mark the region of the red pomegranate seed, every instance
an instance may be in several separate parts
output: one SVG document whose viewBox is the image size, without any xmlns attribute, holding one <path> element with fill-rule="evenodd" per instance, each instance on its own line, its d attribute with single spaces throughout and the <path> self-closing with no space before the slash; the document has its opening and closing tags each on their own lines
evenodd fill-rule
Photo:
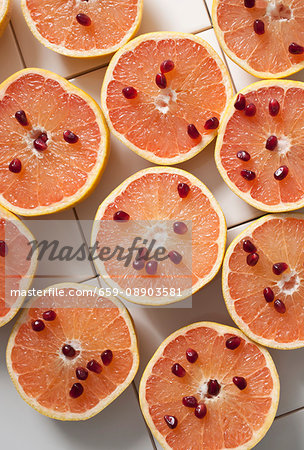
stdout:
<svg viewBox="0 0 304 450">
<path fill-rule="evenodd" d="M 256 265 L 258 263 L 259 259 L 259 255 L 256 253 L 252 253 L 247 256 L 247 264 L 252 267 Z"/>
<path fill-rule="evenodd" d="M 177 188 L 179 196 L 182 198 L 186 198 L 188 195 L 190 191 L 190 188 L 188 184 L 184 183 L 179 183 Z"/>
<path fill-rule="evenodd" d="M 43 321 L 39 319 L 38 319 L 34 321 L 32 321 L 32 328 L 33 330 L 38 332 L 43 330 L 45 327 L 45 325 Z"/>
<path fill-rule="evenodd" d="M 221 387 L 218 382 L 217 380 L 209 380 L 208 383 L 208 394 L 211 396 L 217 396 L 219 394 Z"/>
<path fill-rule="evenodd" d="M 294 42 L 292 42 L 289 46 L 289 48 L 288 49 L 291 54 L 299 55 L 304 53 L 304 47 Z"/>
<path fill-rule="evenodd" d="M 130 218 L 129 214 L 123 211 L 118 211 L 114 213 L 113 218 L 114 221 L 124 221 L 124 222 L 129 220 Z"/>
<path fill-rule="evenodd" d="M 81 383 L 74 383 L 69 393 L 70 397 L 75 398 L 77 398 L 83 394 L 84 389 Z"/>
<path fill-rule="evenodd" d="M 251 103 L 247 105 L 245 109 L 245 115 L 250 116 L 250 117 L 255 115 L 256 113 L 256 106 L 252 103 Z"/>
<path fill-rule="evenodd" d="M 256 177 L 256 176 L 255 172 L 254 172 L 250 170 L 243 169 L 242 171 L 241 169 L 241 176 L 248 181 L 251 181 L 255 179 Z"/>
<path fill-rule="evenodd" d="M 183 222 L 179 221 L 173 224 L 173 229 L 174 233 L 181 235 L 187 233 L 188 229 L 187 225 Z"/>
<path fill-rule="evenodd" d="M 137 260 L 143 259 L 146 260 L 147 258 L 146 256 L 148 251 L 145 247 L 141 247 L 138 251 L 138 253 L 136 257 Z"/>
<path fill-rule="evenodd" d="M 219 119 L 218 121 L 217 117 L 212 117 L 205 122 L 204 127 L 207 130 L 213 129 L 217 129 L 219 125 Z"/>
<path fill-rule="evenodd" d="M 275 99 L 271 99 L 269 102 L 269 112 L 272 117 L 277 116 L 280 110 L 280 106 L 279 102 Z"/>
<path fill-rule="evenodd" d="M 44 142 L 40 137 L 35 140 L 34 141 L 34 145 L 35 149 L 39 151 L 43 151 L 47 149 L 47 145 L 46 142 Z"/>
<path fill-rule="evenodd" d="M 17 158 L 16 158 L 12 160 L 9 165 L 9 170 L 14 173 L 20 173 L 22 169 L 22 165 L 21 161 Z"/>
<path fill-rule="evenodd" d="M 41 139 L 45 142 L 47 142 L 48 138 L 47 134 L 45 133 L 41 133 L 39 137 Z"/>
<path fill-rule="evenodd" d="M 284 314 L 286 311 L 286 307 L 284 303 L 284 302 L 279 299 L 278 299 L 274 301 L 274 306 L 277 312 L 281 314 Z"/>
<path fill-rule="evenodd" d="M 282 262 L 280 263 L 276 263 L 274 264 L 272 269 L 274 274 L 279 275 L 280 275 L 288 269 L 288 265 L 286 263 Z"/>
<path fill-rule="evenodd" d="M 158 73 L 156 76 L 155 81 L 157 86 L 161 89 L 165 89 L 167 86 L 167 80 L 165 75 L 161 73 Z"/>
<path fill-rule="evenodd" d="M 244 0 L 244 6 L 247 8 L 253 8 L 255 5 L 255 0 Z"/>
<path fill-rule="evenodd" d="M 88 374 L 89 374 L 87 369 L 83 367 L 80 367 L 76 368 L 76 377 L 80 380 L 86 380 L 88 378 Z"/>
<path fill-rule="evenodd" d="M 246 151 L 239 151 L 237 154 L 237 158 L 241 160 L 246 162 L 250 160 L 250 154 Z"/>
<path fill-rule="evenodd" d="M 20 110 L 16 112 L 15 115 L 16 120 L 23 126 L 27 126 L 28 124 L 28 120 L 26 116 L 26 114 L 24 110 Z"/>
<path fill-rule="evenodd" d="M 197 399 L 193 396 L 185 396 L 187 397 L 183 397 L 182 402 L 184 406 L 191 408 L 196 408 L 198 404 Z"/>
<path fill-rule="evenodd" d="M 176 251 L 170 251 L 168 254 L 169 258 L 174 264 L 179 265 L 182 260 L 182 255 Z"/>
<path fill-rule="evenodd" d="M 147 274 L 150 275 L 155 275 L 157 271 L 158 265 L 159 264 L 155 261 L 150 261 L 146 263 L 145 269 Z"/>
<path fill-rule="evenodd" d="M 122 92 L 125 98 L 128 99 L 135 99 L 137 96 L 138 95 L 137 90 L 133 87 L 129 86 L 122 89 Z"/>
<path fill-rule="evenodd" d="M 46 321 L 53 321 L 55 320 L 57 316 L 56 312 L 52 310 L 48 310 L 43 313 L 43 319 Z"/>
<path fill-rule="evenodd" d="M 245 378 L 237 376 L 233 377 L 233 382 L 240 390 L 244 390 L 247 386 L 247 382 L 246 382 Z"/>
<path fill-rule="evenodd" d="M 65 132 L 64 130 L 63 137 L 64 139 L 67 143 L 72 144 L 77 143 L 79 139 L 78 136 L 71 131 L 70 130 L 66 130 Z"/>
<path fill-rule="evenodd" d="M 287 166 L 285 165 L 283 165 L 274 172 L 274 178 L 279 181 L 285 179 L 289 172 L 289 170 Z"/>
<path fill-rule="evenodd" d="M 76 351 L 75 350 L 71 345 L 68 344 L 64 344 L 62 348 L 62 352 L 65 356 L 70 357 L 74 357 L 76 355 Z"/>
<path fill-rule="evenodd" d="M 135 259 L 133 263 L 133 267 L 134 269 L 140 271 L 138 270 L 142 270 L 145 266 L 145 261 L 142 259 Z"/>
<path fill-rule="evenodd" d="M 101 358 L 104 365 L 107 366 L 112 362 L 113 358 L 113 352 L 109 349 L 107 350 L 106 350 L 101 354 Z"/>
<path fill-rule="evenodd" d="M 244 239 L 243 246 L 243 250 L 248 253 L 255 253 L 257 250 L 256 246 L 249 240 L 247 238 L 245 241 Z"/>
<path fill-rule="evenodd" d="M 77 13 L 76 19 L 79 24 L 83 26 L 89 26 L 91 25 L 91 21 L 90 17 L 83 13 L 79 13 L 78 15 Z"/>
<path fill-rule="evenodd" d="M 263 290 L 264 299 L 265 297 L 266 302 L 270 303 L 271 302 L 274 300 L 274 294 L 271 288 L 267 287 Z"/>
<path fill-rule="evenodd" d="M 241 338 L 237 336 L 232 336 L 226 340 L 226 345 L 227 349 L 234 350 L 240 346 L 241 342 Z"/>
<path fill-rule="evenodd" d="M 184 377 L 186 375 L 186 371 L 185 370 L 180 364 L 176 363 L 172 366 L 171 370 L 174 375 L 178 377 Z"/>
<path fill-rule="evenodd" d="M 207 412 L 207 408 L 205 404 L 203 403 L 199 403 L 196 408 L 194 413 L 197 418 L 201 419 L 205 417 Z"/>
<path fill-rule="evenodd" d="M 0 242 L 0 255 L 1 257 L 5 257 L 6 256 L 8 252 L 8 248 L 6 242 L 2 240 Z"/>
<path fill-rule="evenodd" d="M 197 361 L 198 357 L 198 353 L 194 350 L 190 348 L 189 347 L 186 351 L 186 357 L 188 361 L 188 362 L 193 363 L 195 363 Z"/>
<path fill-rule="evenodd" d="M 254 21 L 254 25 L 253 25 L 255 33 L 259 35 L 261 35 L 265 33 L 265 26 L 263 21 L 258 19 Z"/>
<path fill-rule="evenodd" d="M 188 134 L 191 139 L 197 139 L 201 136 L 199 132 L 194 124 L 189 124 L 187 130 Z"/>
<path fill-rule="evenodd" d="M 275 149 L 276 148 L 278 144 L 278 140 L 276 136 L 275 135 L 271 135 L 267 140 L 265 146 L 267 150 L 271 150 L 271 151 Z"/>
<path fill-rule="evenodd" d="M 160 69 L 162 73 L 166 73 L 170 72 L 174 69 L 175 65 L 173 61 L 171 60 L 166 60 L 162 62 L 160 66 Z"/>
<path fill-rule="evenodd" d="M 98 374 L 102 372 L 102 366 L 94 359 L 87 363 L 87 369 Z"/>
<path fill-rule="evenodd" d="M 170 429 L 175 429 L 178 423 L 178 421 L 176 417 L 174 416 L 169 415 L 166 415 L 165 414 L 164 419 L 166 423 Z"/>
<path fill-rule="evenodd" d="M 246 105 L 246 97 L 242 94 L 238 94 L 237 98 L 234 104 L 235 109 L 239 110 L 240 111 L 245 109 Z"/>
</svg>

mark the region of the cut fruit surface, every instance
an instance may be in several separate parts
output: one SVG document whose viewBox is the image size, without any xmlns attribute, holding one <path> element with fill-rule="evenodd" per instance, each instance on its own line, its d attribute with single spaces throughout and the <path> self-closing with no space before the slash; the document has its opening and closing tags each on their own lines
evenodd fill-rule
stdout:
<svg viewBox="0 0 304 450">
<path fill-rule="evenodd" d="M 268 80 L 255 83 L 241 91 L 230 103 L 226 109 L 220 129 L 215 151 L 215 158 L 218 169 L 224 180 L 234 193 L 251 205 L 261 210 L 271 212 L 283 212 L 297 209 L 304 206 L 304 146 L 303 142 L 304 134 L 304 116 L 303 112 L 304 98 L 304 83 L 284 80 L 272 81 Z M 254 110 L 255 106 L 255 114 L 250 116 L 247 108 Z M 244 101 L 245 108 L 238 110 L 242 105 L 240 98 Z"/>
<path fill-rule="evenodd" d="M 304 68 L 304 8 L 302 0 L 252 0 L 247 2 L 243 0 L 213 0 L 212 17 L 214 28 L 221 46 L 230 58 L 245 70 L 257 77 L 264 78 L 279 78 L 287 76 Z"/>
<path fill-rule="evenodd" d="M 304 238 L 304 216 L 300 214 L 268 215 L 254 222 L 233 241 L 226 253 L 223 266 L 223 293 L 229 313 L 235 322 L 249 337 L 263 345 L 275 348 L 290 349 L 304 346 L 304 254 L 302 246 Z M 258 262 L 254 267 L 247 264 L 247 257 L 253 252 L 259 256 Z M 247 248 L 248 241 L 254 245 L 254 249 Z"/>
<path fill-rule="evenodd" d="M 157 305 L 172 303 L 183 299 L 195 292 L 211 280 L 219 270 L 222 261 L 226 239 L 226 223 L 220 207 L 206 186 L 188 172 L 170 167 L 152 167 L 136 173 L 127 179 L 110 194 L 99 207 L 94 222 L 91 244 L 92 248 L 97 247 L 97 255 L 94 259 L 97 270 L 111 287 L 117 290 L 117 294 L 135 303 Z M 126 250 L 121 258 L 114 250 L 118 247 Z M 134 242 L 136 246 L 130 251 Z M 157 253 L 163 248 L 163 253 Z M 127 254 L 130 260 L 126 260 Z M 105 253 L 106 248 L 110 249 Z"/>
<path fill-rule="evenodd" d="M 42 69 L 25 69 L 13 75 L 0 85 L 0 148 L 1 152 L 0 165 L 1 180 L 0 185 L 0 204 L 18 214 L 31 216 L 47 214 L 67 208 L 81 200 L 91 192 L 98 182 L 106 163 L 108 152 L 108 132 L 100 109 L 93 99 L 60 76 Z"/>
<path fill-rule="evenodd" d="M 18 311 L 26 297 L 21 293 L 30 287 L 37 265 L 37 255 L 35 251 L 33 255 L 29 256 L 31 247 L 30 242 L 34 241 L 34 237 L 24 224 L 14 215 L 2 207 L 0 207 L 0 327 L 4 325 L 12 319 Z"/>
<path fill-rule="evenodd" d="M 228 72 L 222 61 L 209 44 L 200 38 L 189 34 L 167 33 L 152 33 L 138 37 L 126 45 L 113 57 L 107 70 L 102 89 L 102 108 L 112 132 L 133 151 L 149 161 L 159 164 L 176 164 L 192 158 L 216 137 L 218 125 L 225 107 L 232 94 L 232 88 Z"/>
<path fill-rule="evenodd" d="M 4 31 L 9 20 L 10 12 L 11 9 L 10 0 L 0 0 L 0 37 Z"/>
<path fill-rule="evenodd" d="M 139 394 L 141 408 L 147 423 L 153 434 L 165 449 L 179 450 L 190 449 L 249 449 L 254 447 L 263 437 L 271 425 L 275 416 L 279 399 L 279 381 L 275 366 L 268 352 L 251 341 L 238 329 L 209 322 L 199 322 L 178 330 L 167 338 L 160 346 L 148 364 L 141 379 Z M 184 376 L 177 375 L 174 369 L 177 364 L 184 369 Z M 198 353 L 195 362 L 189 358 L 190 350 Z M 239 345 L 233 347 L 229 344 L 231 340 Z"/>
<path fill-rule="evenodd" d="M 114 52 L 123 45 L 136 33 L 141 21 L 143 0 L 114 0 L 110 1 L 106 0 L 67 1 L 59 0 L 21 0 L 22 10 L 27 23 L 35 37 L 48 48 L 66 56 L 82 58 L 95 57 L 110 54 Z"/>
<path fill-rule="evenodd" d="M 97 414 L 123 392 L 132 381 L 138 368 L 138 354 L 136 338 L 132 323 L 127 311 L 117 299 L 100 297 L 90 286 L 72 283 L 63 283 L 46 288 L 43 296 L 32 300 L 17 321 L 9 340 L 7 350 L 7 364 L 10 375 L 21 397 L 31 406 L 39 412 L 54 419 L 65 420 L 85 420 Z"/>
</svg>

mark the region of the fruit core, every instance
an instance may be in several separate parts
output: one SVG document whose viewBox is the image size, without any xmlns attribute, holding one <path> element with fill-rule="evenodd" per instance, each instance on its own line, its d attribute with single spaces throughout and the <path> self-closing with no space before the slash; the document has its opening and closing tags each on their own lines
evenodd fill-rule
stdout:
<svg viewBox="0 0 304 450">
<path fill-rule="evenodd" d="M 163 114 L 169 113 L 168 112 L 170 108 L 170 104 L 175 103 L 177 99 L 177 95 L 176 91 L 172 89 L 169 87 L 170 88 L 163 89 L 158 95 L 155 99 L 155 105 L 157 110 Z"/>
<path fill-rule="evenodd" d="M 284 1 L 280 0 L 268 0 L 268 3 L 266 11 L 266 15 L 270 17 L 272 21 L 273 20 L 285 21 L 289 20 L 293 18 L 293 12 L 288 5 L 286 5 Z"/>
<path fill-rule="evenodd" d="M 301 284 L 301 280 L 297 272 L 293 269 L 288 272 L 283 274 L 281 278 L 277 283 L 278 289 L 279 287 L 280 292 L 286 295 L 292 295 L 296 292 L 297 292 Z"/>
</svg>

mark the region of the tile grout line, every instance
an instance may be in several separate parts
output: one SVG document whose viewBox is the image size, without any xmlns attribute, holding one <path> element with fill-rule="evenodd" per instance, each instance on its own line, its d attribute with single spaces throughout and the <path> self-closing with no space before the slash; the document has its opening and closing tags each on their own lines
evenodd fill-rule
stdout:
<svg viewBox="0 0 304 450">
<path fill-rule="evenodd" d="M 288 411 L 277 416 L 276 416 L 274 420 L 280 419 L 290 415 L 294 413 L 300 412 L 300 411 L 304 410 L 304 406 L 297 408 L 293 410 Z"/>
<path fill-rule="evenodd" d="M 235 228 L 244 225 L 249 224 L 249 223 L 259 219 L 260 218 L 268 214 L 270 214 L 269 213 L 261 211 L 261 215 L 258 216 L 244 221 L 235 225 L 233 225 L 229 227 L 227 227 L 227 231 L 233 230 Z"/>
<path fill-rule="evenodd" d="M 71 80 L 71 79 L 80 77 L 84 75 L 86 75 L 99 70 L 103 68 L 104 68 L 108 67 L 109 63 L 109 62 L 102 64 L 98 66 L 94 67 L 90 69 L 84 70 L 80 72 L 70 75 L 69 74 L 66 78 L 67 80 Z"/>
<path fill-rule="evenodd" d="M 132 382 L 132 387 L 135 394 L 136 398 L 140 411 L 142 417 L 144 421 L 145 426 L 149 435 L 153 449 L 156 450 L 157 450 L 156 444 L 155 443 L 154 438 L 151 431 L 148 426 L 143 415 L 140 407 L 138 390 L 137 389 L 134 380 Z"/>
<path fill-rule="evenodd" d="M 19 44 L 14 28 L 12 23 L 10 20 L 9 25 L 10 27 L 12 32 L 17 49 L 19 56 L 21 60 L 21 62 L 23 66 L 23 68 L 26 68 L 27 66 Z"/>
</svg>

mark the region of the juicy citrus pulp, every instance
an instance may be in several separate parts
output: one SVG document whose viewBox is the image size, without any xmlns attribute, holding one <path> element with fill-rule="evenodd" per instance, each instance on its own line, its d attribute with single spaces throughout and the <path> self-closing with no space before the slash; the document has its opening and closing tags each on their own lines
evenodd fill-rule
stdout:
<svg viewBox="0 0 304 450">
<path fill-rule="evenodd" d="M 149 248 L 154 238 L 156 244 L 147 256 L 157 263 L 157 271 L 151 275 L 148 270 L 149 262 L 143 262 L 142 267 L 135 269 L 133 264 L 137 258 L 138 251 L 133 253 L 131 263 L 125 266 L 125 260 L 114 257 L 110 258 L 108 253 L 105 259 L 103 252 L 100 258 L 94 259 L 98 271 L 110 285 L 127 299 L 136 303 L 156 305 L 171 303 L 181 300 L 195 292 L 211 280 L 217 273 L 221 264 L 225 247 L 226 235 L 226 225 L 222 211 L 211 193 L 204 184 L 186 171 L 168 167 L 152 167 L 136 173 L 121 184 L 105 199 L 98 209 L 93 226 L 91 245 L 98 244 L 98 255 L 106 247 L 111 248 L 111 254 L 116 246 L 126 249 L 130 248 L 134 239 L 139 238 L 136 248 Z M 189 192 L 185 198 L 179 197 L 178 186 L 183 183 L 188 186 Z M 129 222 L 115 220 L 115 214 L 122 211 L 129 214 Z M 165 250 L 166 259 L 160 261 L 155 255 L 156 250 L 162 246 Z M 185 233 L 179 234 L 173 228 L 175 223 L 180 223 L 180 227 L 185 229 Z M 167 256 L 171 252 L 177 252 L 181 258 L 179 262 Z"/>
<path fill-rule="evenodd" d="M 216 136 L 217 129 L 205 129 L 205 122 L 214 117 L 217 121 L 221 119 L 222 113 L 232 92 L 228 71 L 214 50 L 201 38 L 181 33 L 152 33 L 136 38 L 115 54 L 107 70 L 102 90 L 102 108 L 112 132 L 132 150 L 149 161 L 161 164 L 175 164 L 189 159 L 198 153 Z M 126 98 L 121 91 L 127 87 L 135 89 L 137 94 L 135 98 Z M 166 61 L 173 63 L 173 69 L 160 76 L 161 66 Z M 188 125 L 194 125 L 199 133 L 195 139 L 188 134 Z M 165 82 L 166 88 L 159 87 Z M 157 73 L 160 80 L 156 82 Z"/>
<path fill-rule="evenodd" d="M 23 13 L 29 27 L 36 38 L 48 48 L 64 55 L 75 57 L 93 57 L 111 54 L 124 44 L 136 33 L 141 21 L 143 0 L 115 0 L 110 2 L 106 0 L 90 1 L 63 2 L 59 0 L 21 0 Z"/>
<path fill-rule="evenodd" d="M 72 283 L 64 283 L 47 288 L 45 295 L 32 300 L 17 321 L 9 340 L 7 350 L 7 360 L 8 370 L 18 392 L 27 403 L 41 413 L 50 417 L 61 420 L 84 420 L 98 413 L 123 392 L 133 379 L 138 367 L 138 355 L 136 338 L 132 323 L 126 309 L 117 299 L 99 297 L 90 286 Z M 75 383 L 80 383 L 83 389 L 82 394 L 76 398 L 71 397 L 70 390 Z M 105 350 L 111 350 L 113 355 L 112 361 L 107 366 L 102 362 L 101 355 Z M 101 372 L 87 370 L 87 364 L 93 360 L 101 367 Z M 72 358 L 63 354 L 63 345 L 72 346 L 75 352 Z M 83 381 L 76 376 L 76 368 L 81 368 L 88 372 L 87 378 Z M 41 319 L 45 327 L 40 331 L 34 331 L 32 323 Z M 44 320 L 45 311 L 55 311 L 54 320 Z"/>
<path fill-rule="evenodd" d="M 268 352 L 251 341 L 238 329 L 209 322 L 201 322 L 190 325 L 175 332 L 162 343 L 148 364 L 142 377 L 139 392 L 141 408 L 148 425 L 154 435 L 165 449 L 181 450 L 186 448 L 219 449 L 229 448 L 248 449 L 256 445 L 265 434 L 272 423 L 277 409 L 279 397 L 279 379 L 273 362 Z M 193 407 L 184 406 L 183 398 L 188 396 L 195 397 L 196 401 L 206 406 L 207 414 L 202 418 L 198 418 Z M 239 346 L 233 350 L 226 348 L 226 341 L 234 336 L 239 337 Z M 241 391 L 232 380 L 235 376 L 245 378 L 247 386 Z M 186 372 L 183 377 L 177 376 L 172 372 L 172 366 L 179 363 Z M 189 362 L 186 353 L 189 348 L 197 352 L 199 358 L 194 362 Z M 177 419 L 177 426 L 172 430 L 163 418 L 168 415 Z M 216 392 L 209 388 L 209 380 L 216 381 L 219 386 Z"/>
<path fill-rule="evenodd" d="M 92 190 L 98 181 L 106 162 L 108 150 L 108 132 L 101 111 L 95 102 L 86 94 L 58 75 L 39 69 L 25 69 L 13 75 L 0 86 L 0 147 L 2 154 L 0 165 L 1 178 L 0 185 L 0 203 L 12 211 L 22 215 L 35 215 L 46 214 L 66 208 L 80 200 Z M 78 138 L 77 143 L 70 143 L 65 140 L 63 134 L 67 131 L 72 131 Z M 46 148 L 42 150 L 35 148 L 35 140 L 41 140 L 41 134 L 47 135 L 47 141 L 42 143 Z M 10 164 L 15 159 L 19 160 L 22 168 L 17 173 L 10 170 Z M 14 116 L 21 111 L 25 112 L 26 121 L 19 120 Z"/>
</svg>

